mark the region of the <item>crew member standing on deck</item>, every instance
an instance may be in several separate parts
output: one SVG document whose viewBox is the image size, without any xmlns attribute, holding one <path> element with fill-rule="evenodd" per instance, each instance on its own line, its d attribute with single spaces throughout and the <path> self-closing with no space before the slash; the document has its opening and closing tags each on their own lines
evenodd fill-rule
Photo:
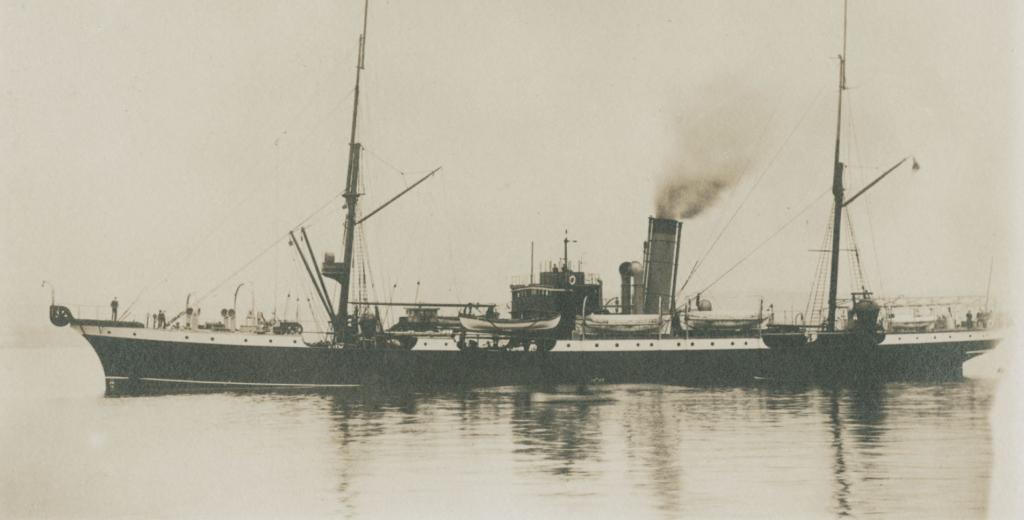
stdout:
<svg viewBox="0 0 1024 520">
<path fill-rule="evenodd" d="M 111 306 L 112 314 L 112 319 L 113 321 L 117 321 L 118 302 L 116 297 L 115 296 L 110 305 Z"/>
</svg>

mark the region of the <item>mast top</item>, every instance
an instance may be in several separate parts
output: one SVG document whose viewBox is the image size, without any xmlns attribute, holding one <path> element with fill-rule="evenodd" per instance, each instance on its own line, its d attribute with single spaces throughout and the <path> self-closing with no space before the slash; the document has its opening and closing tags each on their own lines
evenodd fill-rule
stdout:
<svg viewBox="0 0 1024 520">
<path fill-rule="evenodd" d="M 367 29 L 368 11 L 368 0 L 365 0 L 364 5 L 364 20 L 362 32 L 360 36 L 359 54 L 357 66 L 359 70 L 364 68 L 364 61 L 365 41 Z"/>
<path fill-rule="evenodd" d="M 844 9 L 843 32 L 843 46 L 842 57 L 845 61 L 846 54 L 847 34 L 848 5 L 848 0 L 844 0 Z M 365 28 L 364 31 L 365 34 Z"/>
</svg>

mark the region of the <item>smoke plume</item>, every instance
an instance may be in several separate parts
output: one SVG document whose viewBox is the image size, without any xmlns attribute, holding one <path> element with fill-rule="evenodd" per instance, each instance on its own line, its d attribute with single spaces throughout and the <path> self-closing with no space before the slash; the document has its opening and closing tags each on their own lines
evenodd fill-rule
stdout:
<svg viewBox="0 0 1024 520">
<path fill-rule="evenodd" d="M 692 98 L 693 103 L 679 111 L 675 121 L 677 143 L 674 153 L 668 160 L 666 169 L 658 179 L 655 196 L 656 214 L 657 218 L 687 219 L 695 217 L 714 204 L 723 192 L 736 184 L 742 176 L 758 136 L 766 121 L 766 106 L 761 95 L 731 83 L 727 85 L 716 84 L 707 86 Z"/>
</svg>

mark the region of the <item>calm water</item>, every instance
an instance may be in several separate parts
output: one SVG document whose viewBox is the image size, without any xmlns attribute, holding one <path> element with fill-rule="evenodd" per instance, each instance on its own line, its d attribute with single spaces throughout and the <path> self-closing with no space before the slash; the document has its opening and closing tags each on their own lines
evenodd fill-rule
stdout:
<svg viewBox="0 0 1024 520">
<path fill-rule="evenodd" d="M 2 424 L 0 428 L 0 516 L 89 518 L 150 517 L 281 517 L 438 518 L 513 517 L 555 518 L 806 517 L 985 517 L 993 455 L 988 413 L 998 381 L 984 378 L 941 384 L 893 384 L 858 390 L 763 385 L 740 388 L 694 388 L 655 386 L 602 386 L 589 389 L 601 400 L 542 402 L 547 395 L 525 387 L 455 390 L 386 392 L 361 389 L 323 394 L 212 394 L 118 398 L 102 398 L 102 373 L 94 353 L 85 345 L 76 348 L 0 349 Z"/>
</svg>

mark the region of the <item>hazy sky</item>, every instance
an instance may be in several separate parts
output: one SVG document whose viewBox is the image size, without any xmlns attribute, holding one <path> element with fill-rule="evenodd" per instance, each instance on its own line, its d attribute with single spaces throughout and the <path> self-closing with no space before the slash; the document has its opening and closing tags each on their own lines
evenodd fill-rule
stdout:
<svg viewBox="0 0 1024 520">
<path fill-rule="evenodd" d="M 360 137 L 366 149 L 364 209 L 375 207 L 427 171 L 442 165 L 441 173 L 366 223 L 378 297 L 400 300 L 419 300 L 507 302 L 510 277 L 529 273 L 530 241 L 536 242 L 536 261 L 558 259 L 568 229 L 571 260 L 604 277 L 607 297 L 615 295 L 620 261 L 639 260 L 660 177 L 680 168 L 680 154 L 724 126 L 744 141 L 714 151 L 746 165 L 745 174 L 709 209 L 683 225 L 684 274 L 764 171 L 759 185 L 688 287 L 701 290 L 830 186 L 843 4 L 839 1 L 489 2 L 370 2 Z M 114 295 L 126 305 L 143 293 L 139 311 L 180 310 L 188 293 L 205 294 L 343 189 L 362 2 L 143 1 L 0 1 L 0 163 L 4 316 L 44 320 L 48 295 L 39 282 L 49 280 L 63 303 L 106 305 Z M 995 258 L 994 294 L 1002 298 L 1010 284 L 1016 114 L 1014 27 L 1018 9 L 1012 2 L 896 1 L 852 1 L 849 10 L 848 83 L 843 154 L 853 191 L 905 156 L 914 155 L 923 168 L 914 174 L 906 164 L 850 208 L 872 287 L 886 295 L 984 294 L 990 259 Z M 710 290 L 711 296 L 807 294 L 830 206 L 825 198 Z M 269 309 L 296 288 L 297 260 L 285 241 L 225 285 L 204 303 L 204 317 L 227 305 L 238 282 L 254 280 L 260 308 Z M 316 252 L 341 250 L 341 200 L 335 200 L 308 228 Z"/>
</svg>

